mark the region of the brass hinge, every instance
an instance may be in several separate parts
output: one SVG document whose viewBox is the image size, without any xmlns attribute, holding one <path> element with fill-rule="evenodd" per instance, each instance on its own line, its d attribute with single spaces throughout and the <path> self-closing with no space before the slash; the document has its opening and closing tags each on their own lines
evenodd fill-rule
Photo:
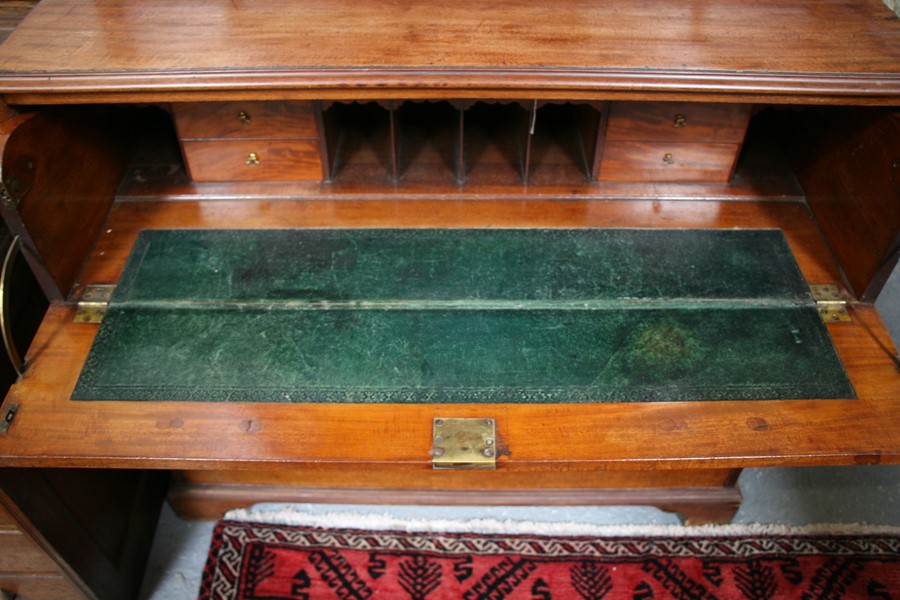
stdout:
<svg viewBox="0 0 900 600">
<path fill-rule="evenodd" d="M 433 469 L 495 469 L 497 452 L 495 419 L 490 418 L 435 418 L 433 422 L 433 444 L 431 452 Z"/>
<path fill-rule="evenodd" d="M 822 285 L 811 285 L 810 290 L 819 312 L 822 318 L 825 322 L 843 322 L 852 321 L 847 308 L 847 304 L 849 296 L 843 288 L 837 285 L 829 284 Z"/>
<path fill-rule="evenodd" d="M 19 405 L 12 402 L 4 412 L 0 421 L 0 435 L 5 435 L 8 431 L 15 417 L 19 407 Z"/>
<path fill-rule="evenodd" d="M 76 312 L 73 322 L 80 323 L 100 323 L 106 313 L 110 298 L 115 288 L 115 285 L 87 285 L 80 299 L 76 306 Z"/>
</svg>

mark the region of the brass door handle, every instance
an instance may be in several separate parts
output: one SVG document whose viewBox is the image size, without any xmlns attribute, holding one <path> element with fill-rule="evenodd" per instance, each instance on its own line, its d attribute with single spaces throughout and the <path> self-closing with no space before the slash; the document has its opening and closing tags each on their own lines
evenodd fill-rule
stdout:
<svg viewBox="0 0 900 600">
<path fill-rule="evenodd" d="M 24 372 L 24 362 L 21 358 L 15 346 L 15 342 L 13 338 L 11 319 L 9 313 L 9 292 L 11 275 L 15 261 L 20 252 L 21 240 L 19 236 L 15 236 L 6 253 L 0 272 L 0 330 L 7 355 L 16 372 L 20 377 Z"/>
</svg>

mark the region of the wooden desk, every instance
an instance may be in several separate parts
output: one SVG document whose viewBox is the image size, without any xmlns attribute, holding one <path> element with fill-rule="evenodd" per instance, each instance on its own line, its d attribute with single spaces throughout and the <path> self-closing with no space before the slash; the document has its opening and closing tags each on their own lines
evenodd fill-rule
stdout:
<svg viewBox="0 0 900 600">
<path fill-rule="evenodd" d="M 0 461 L 3 465 L 169 469 L 179 474 L 169 499 L 186 515 L 212 517 L 226 508 L 261 500 L 505 503 L 641 503 L 683 512 L 695 521 L 728 521 L 739 503 L 735 476 L 745 466 L 879 464 L 900 458 L 900 376 L 895 349 L 871 303 L 897 259 L 900 226 L 898 106 L 900 95 L 900 21 L 879 1 L 700 1 L 646 5 L 629 1 L 529 3 L 327 2 L 43 1 L 0 49 L 0 85 L 11 119 L 4 126 L 4 216 L 18 234 L 53 304 L 28 354 L 28 369 L 2 407 L 19 406 L 8 432 L 0 437 Z M 115 283 L 139 229 L 170 227 L 761 227 L 782 229 L 808 283 L 848 284 L 850 321 L 827 326 L 859 397 L 852 400 L 778 400 L 578 405 L 324 405 L 164 402 L 77 402 L 68 400 L 97 328 L 73 321 L 74 305 L 88 284 Z M 434 417 L 491 417 L 497 423 L 501 452 L 496 471 L 433 471 L 429 454 Z M 279 137 L 302 140 L 302 150 L 282 151 L 275 174 L 245 178 L 227 175 L 255 164 Z M 261 150 L 240 146 L 239 165 L 221 168 L 226 146 L 195 145 L 236 139 L 270 143 Z M 242 122 L 258 122 L 261 113 L 279 123 L 264 135 L 241 135 Z M 703 162 L 729 146 L 714 167 L 679 171 L 683 155 Z M 672 131 L 690 132 L 710 114 L 720 115 L 694 139 L 672 140 Z M 192 127 L 220 110 L 227 116 L 223 128 Z M 580 143 L 557 141 L 562 129 L 579 133 Z M 646 133 L 663 114 L 665 134 Z M 141 148 L 133 162 L 125 150 L 138 141 Z"/>
</svg>

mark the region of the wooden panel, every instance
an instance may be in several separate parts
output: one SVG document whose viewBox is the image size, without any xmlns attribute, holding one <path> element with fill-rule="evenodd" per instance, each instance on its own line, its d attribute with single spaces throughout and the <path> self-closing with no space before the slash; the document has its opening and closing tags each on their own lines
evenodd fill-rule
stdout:
<svg viewBox="0 0 900 600">
<path fill-rule="evenodd" d="M 29 532 L 52 554 L 60 570 L 78 587 L 92 590 L 97 597 L 104 600 L 117 600 L 136 596 L 154 532 L 167 479 L 164 473 L 126 471 L 19 469 L 0 469 L 0 497 L 6 502 L 12 502 L 28 521 Z"/>
<path fill-rule="evenodd" d="M 248 140 L 184 141 L 182 145 L 192 180 L 199 181 L 286 181 L 321 180 L 323 175 L 318 141 L 309 139 L 292 139 L 288 140 Z M 256 164 L 251 158 L 252 153 L 256 158 Z"/>
<path fill-rule="evenodd" d="M 850 286 L 859 297 L 869 300 L 876 298 L 900 256 L 900 111 L 890 111 L 855 109 L 830 109 L 795 112 L 779 116 L 779 130 L 786 136 L 785 143 L 799 180 L 806 192 L 809 203 L 843 268 Z"/>
<path fill-rule="evenodd" d="M 607 140 L 664 141 L 698 141 L 716 143 L 742 143 L 751 112 L 748 105 L 671 102 L 612 102 L 606 133 Z"/>
<path fill-rule="evenodd" d="M 740 149 L 739 145 L 731 144 L 622 141 L 618 140 L 606 142 L 600 168 L 599 179 L 603 181 L 614 181 L 723 182 L 730 180 L 733 167 Z"/>
<path fill-rule="evenodd" d="M 0 529 L 18 529 L 18 523 L 4 506 L 0 505 Z"/>
<path fill-rule="evenodd" d="M 124 100 L 226 98 L 327 97 L 331 98 L 390 97 L 533 97 L 535 89 L 546 97 L 580 94 L 606 100 L 614 95 L 641 98 L 675 94 L 720 99 L 724 90 L 734 98 L 893 103 L 900 91 L 900 24 L 880 0 L 805 0 L 693 0 L 671 3 L 612 0 L 590 3 L 574 0 L 540 3 L 509 0 L 458 3 L 415 0 L 402 4 L 371 0 L 325 2 L 286 0 L 247 3 L 210 0 L 186 2 L 167 0 L 84 2 L 77 0 L 42 0 L 0 50 L 0 70 L 5 74 L 0 91 L 18 94 L 13 101 L 84 101 L 91 97 Z"/>
<path fill-rule="evenodd" d="M 0 574 L 0 589 L 16 593 L 15 600 L 84 600 L 88 597 L 83 594 L 63 577 L 44 575 L 39 576 L 29 575 Z"/>
<path fill-rule="evenodd" d="M 79 402 L 68 400 L 97 328 L 72 322 L 71 308 L 52 306 L 32 346 L 30 369 L 6 399 L 22 406 L 8 434 L 0 439 L 0 458 L 10 465 L 60 464 L 203 469 L 273 469 L 294 465 L 327 470 L 382 466 L 408 473 L 413 481 L 430 465 L 431 423 L 434 417 L 494 416 L 501 436 L 500 470 L 528 472 L 718 468 L 755 466 L 876 463 L 900 461 L 900 414 L 895 410 L 900 381 L 892 343 L 873 307 L 852 305 L 852 322 L 827 325 L 858 396 L 858 400 L 643 403 L 591 405 L 382 405 L 352 406 L 264 403 Z M 84 282 L 115 282 L 139 229 L 159 227 L 335 227 L 765 227 L 782 229 L 808 283 L 835 282 L 840 274 L 805 205 L 787 202 L 649 201 L 586 201 L 324 200 L 310 201 L 143 202 L 117 204 L 84 272 Z"/>
<path fill-rule="evenodd" d="M 172 106 L 176 124 L 181 139 L 204 138 L 318 138 L 318 131 L 313 102 L 273 102 L 221 102 L 199 103 L 177 103 Z"/>
<path fill-rule="evenodd" d="M 19 532 L 0 531 L 0 573 L 59 573 L 58 567 L 30 537 Z"/>
<path fill-rule="evenodd" d="M 0 126 L 3 180 L 13 198 L 11 204 L 3 203 L 0 207 L 11 232 L 22 237 L 27 258 L 46 295 L 52 299 L 64 298 L 75 281 L 84 261 L 101 228 L 132 153 L 133 140 L 128 138 L 130 114 L 111 110 L 79 110 L 62 109 L 45 111 L 31 118 L 14 119 Z"/>
</svg>

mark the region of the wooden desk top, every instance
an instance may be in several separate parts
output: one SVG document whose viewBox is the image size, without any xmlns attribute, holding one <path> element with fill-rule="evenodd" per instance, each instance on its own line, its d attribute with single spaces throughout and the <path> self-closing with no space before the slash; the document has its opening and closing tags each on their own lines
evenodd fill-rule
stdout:
<svg viewBox="0 0 900 600">
<path fill-rule="evenodd" d="M 98 2 L 43 0 L 0 49 L 0 89 L 11 103 L 108 102 L 242 98 L 487 97 L 640 99 L 657 97 L 730 101 L 872 104 L 896 104 L 900 94 L 900 20 L 879 0 L 690 0 L 668 3 L 627 0 L 530 2 L 520 0 L 437 2 L 426 0 L 269 0 L 261 3 L 248 0 L 106 0 Z"/>
<path fill-rule="evenodd" d="M 852 322 L 829 323 L 828 330 L 859 399 L 559 404 L 368 404 L 364 409 L 352 404 L 71 401 L 70 396 L 99 326 L 73 322 L 74 307 L 53 305 L 28 352 L 29 369 L 5 400 L 20 405 L 13 424 L 0 441 L 0 464 L 23 466 L 85 466 L 193 469 L 269 469 L 307 467 L 324 470 L 380 466 L 402 471 L 429 471 L 432 418 L 489 417 L 496 419 L 502 449 L 500 469 L 520 472 L 724 468 L 753 466 L 897 463 L 900 459 L 900 412 L 897 407 L 900 373 L 890 339 L 873 306 L 852 304 Z M 455 201 L 451 200 L 227 201 L 117 203 L 80 279 L 83 284 L 116 282 L 140 230 L 157 228 L 288 227 L 522 227 L 781 228 L 807 282 L 837 282 L 839 272 L 805 205 L 795 202 L 633 201 Z"/>
</svg>

